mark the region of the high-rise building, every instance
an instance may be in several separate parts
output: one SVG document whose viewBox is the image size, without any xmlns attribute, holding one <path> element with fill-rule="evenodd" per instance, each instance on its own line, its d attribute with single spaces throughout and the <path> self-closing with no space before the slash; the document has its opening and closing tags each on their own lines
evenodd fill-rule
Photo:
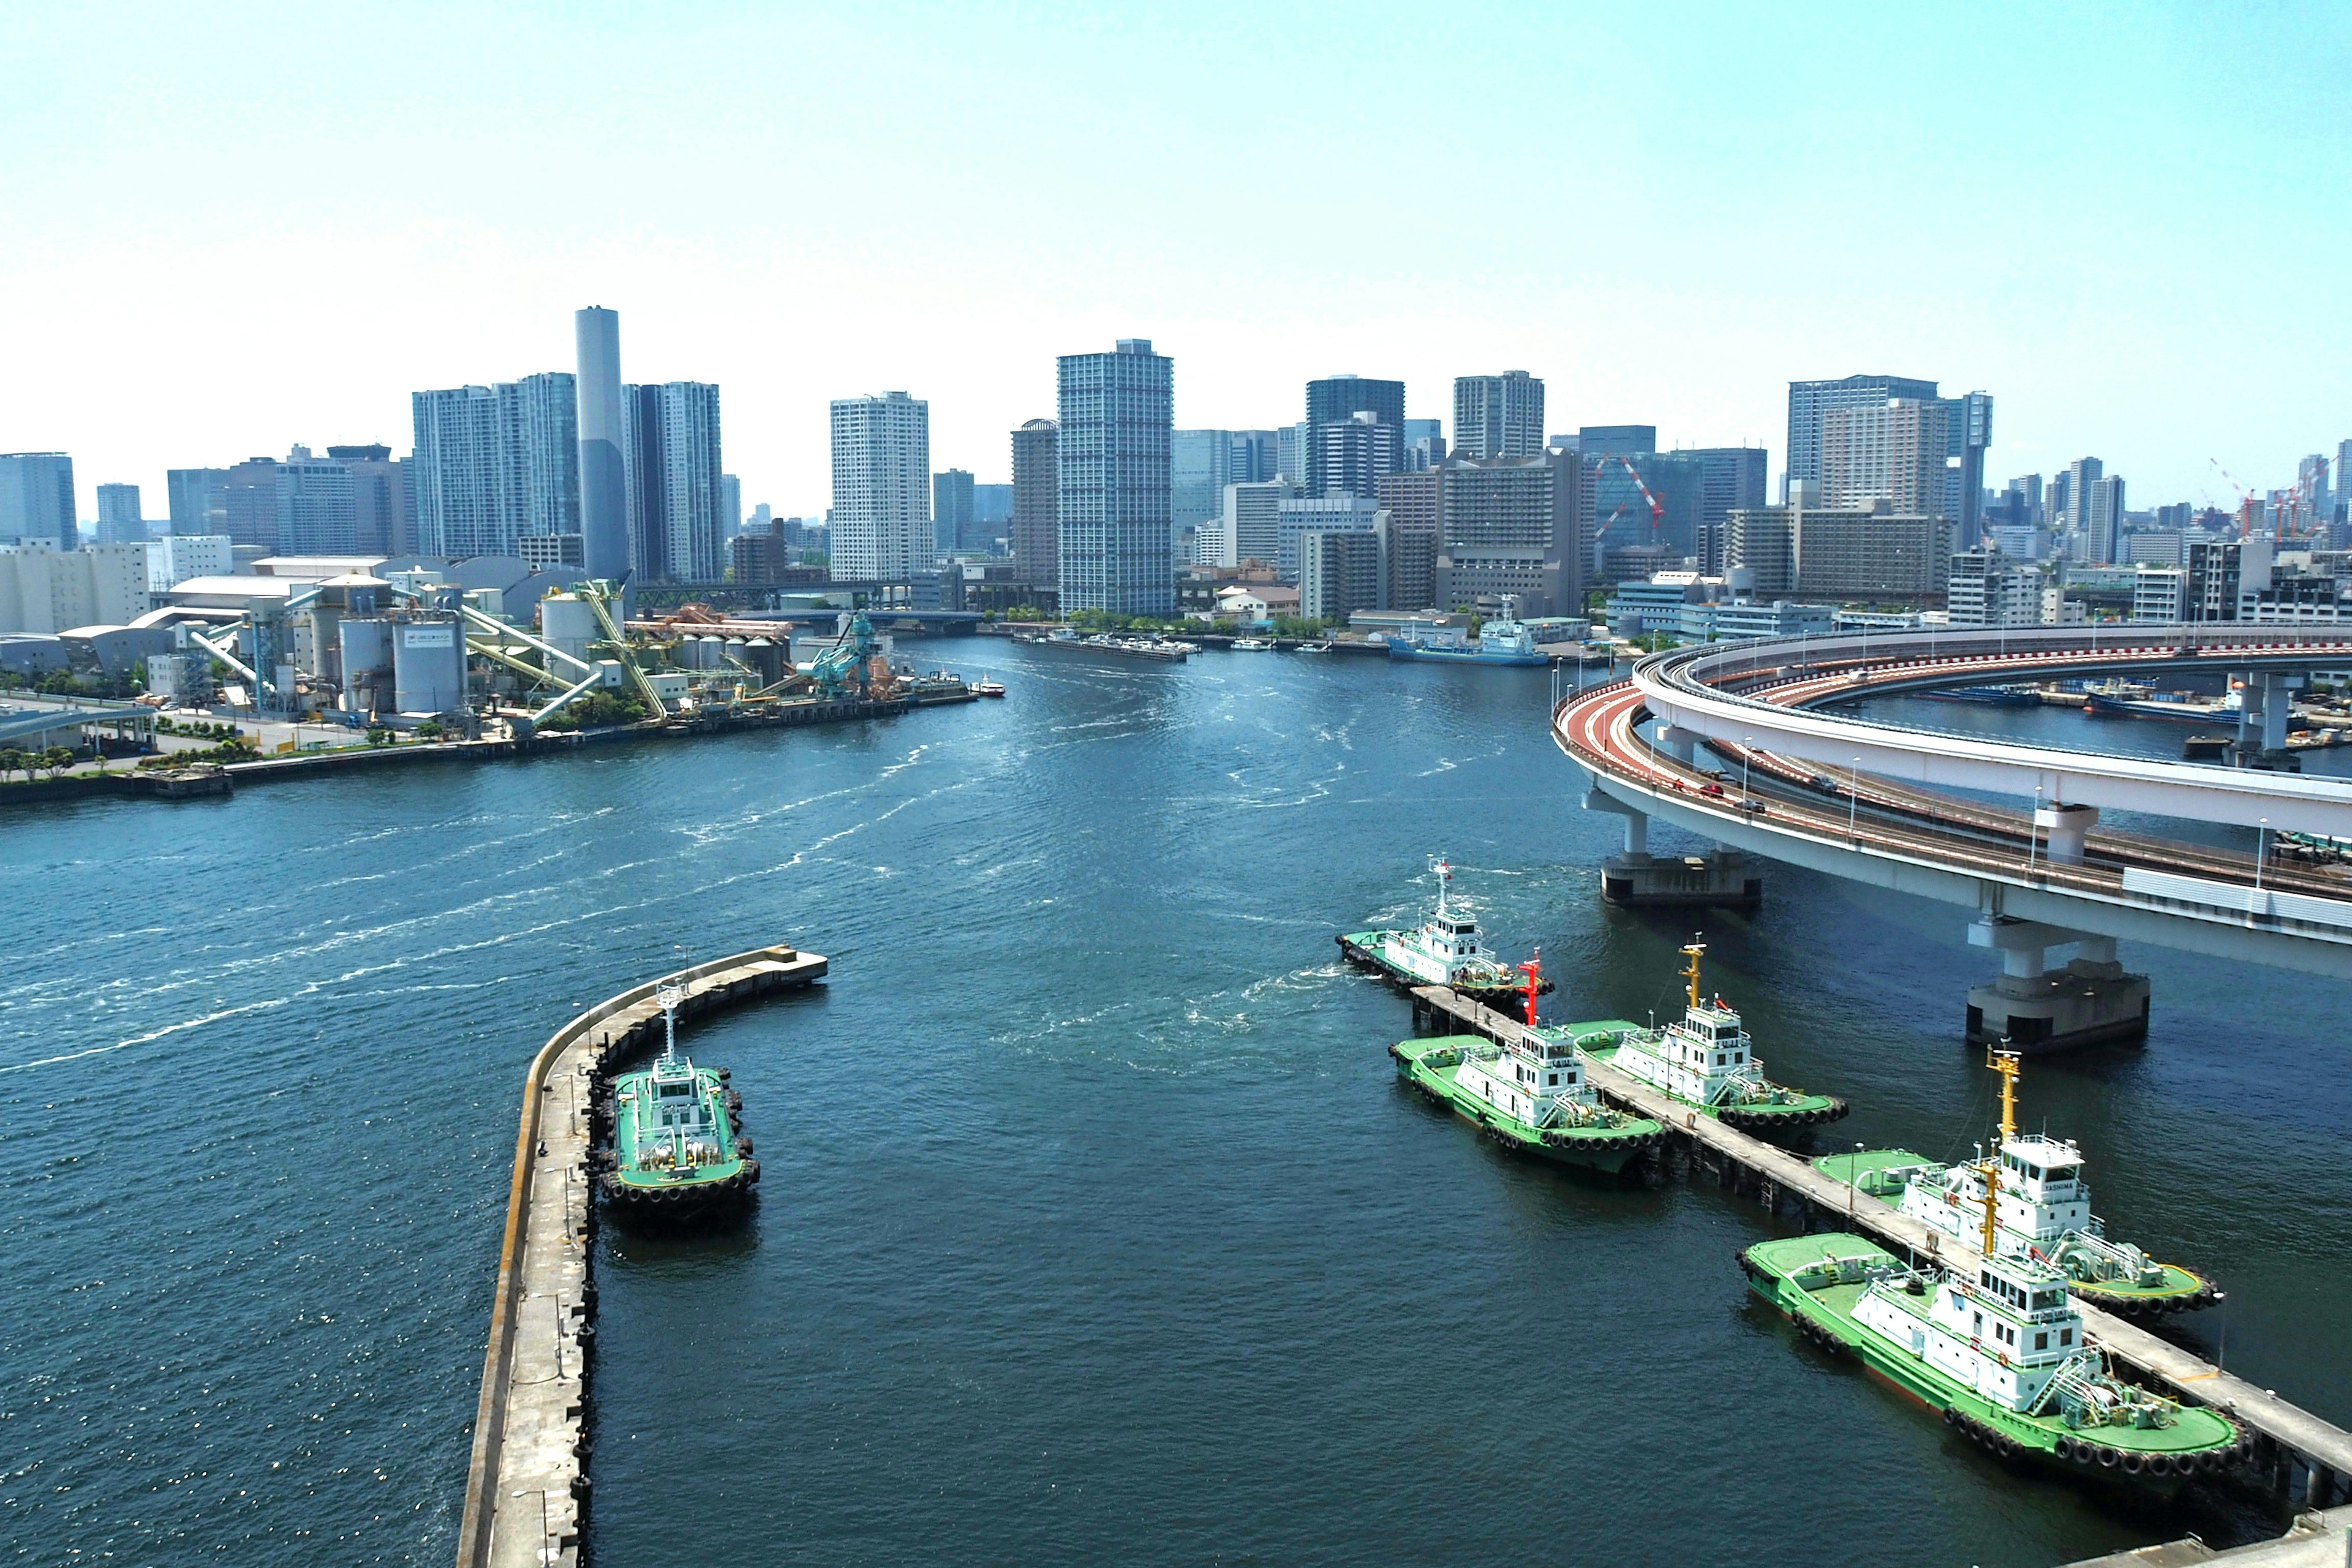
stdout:
<svg viewBox="0 0 2352 1568">
<path fill-rule="evenodd" d="M 392 459 L 390 447 L 380 444 L 329 446 L 327 457 L 343 466 L 352 477 L 359 554 L 403 555 L 415 552 L 415 514 L 409 490 L 407 461 Z"/>
<path fill-rule="evenodd" d="M 167 505 L 170 532 L 174 535 L 226 536 L 224 484 L 226 471 L 219 468 L 167 469 Z"/>
<path fill-rule="evenodd" d="M 722 549 L 743 531 L 743 518 L 740 477 L 730 474 L 721 474 L 719 484 L 719 518 Z"/>
<path fill-rule="evenodd" d="M 1307 454 L 1310 427 L 1306 422 L 1280 427 L 1276 431 L 1276 477 L 1304 488 L 1307 483 Z"/>
<path fill-rule="evenodd" d="M 1303 477 L 1308 497 L 1318 497 L 1333 492 L 1336 485 L 1325 468 L 1332 452 L 1323 435 L 1327 427 L 1353 422 L 1358 414 L 1370 414 L 1372 424 L 1388 426 L 1395 431 L 1396 448 L 1401 451 L 1404 412 L 1404 384 L 1401 382 L 1340 374 L 1307 383 L 1305 447 L 1298 457 L 1306 471 Z M 1369 496 L 1373 492 L 1368 483 L 1364 489 L 1340 492 Z"/>
<path fill-rule="evenodd" d="M 1435 569 L 1442 534 L 1442 468 L 1391 475 L 1380 484 L 1377 500 L 1387 519 L 1387 579 L 1383 596 L 1387 609 L 1419 610 L 1438 607 Z"/>
<path fill-rule="evenodd" d="M 1443 420 L 1432 418 L 1410 418 L 1404 421 L 1402 429 L 1403 455 L 1402 468 L 1407 471 L 1424 472 L 1441 466 L 1449 456 L 1448 445 L 1443 434 Z"/>
<path fill-rule="evenodd" d="M 1240 432 L 1221 429 L 1175 430 L 1171 436 L 1171 523 L 1175 529 L 1196 528 L 1221 515 L 1225 487 L 1255 476 L 1235 476 L 1233 468 Z"/>
<path fill-rule="evenodd" d="M 1594 443 L 1567 456 L 1578 466 L 1582 493 L 1582 515 L 1588 519 L 1602 559 L 1617 551 L 1655 549 L 1669 570 L 1703 555 L 1704 465 L 1690 453 L 1656 453 L 1647 426 L 1613 428 L 1643 433 L 1631 439 L 1589 432 Z"/>
<path fill-rule="evenodd" d="M 1948 594 L 1950 575 L 1949 522 L 1939 514 L 1895 514 L 1883 506 L 1829 507 L 1811 499 L 1812 481 L 1795 481 L 1790 487 L 1792 504 L 1732 510 L 1727 524 L 1727 569 L 1745 569 L 1752 577 L 1752 593 L 1759 599 L 1791 594 L 1822 598 L 1937 603 Z"/>
<path fill-rule="evenodd" d="M 975 483 L 973 489 L 973 513 L 978 546 L 993 551 L 999 542 L 1006 538 L 1013 505 L 1013 487 L 1008 483 Z"/>
<path fill-rule="evenodd" d="M 260 549 L 274 553 L 279 550 L 279 483 L 276 458 L 254 456 L 224 470 L 222 491 L 224 531 L 236 545 Z"/>
<path fill-rule="evenodd" d="M 2086 560 L 2098 564 L 2114 563 L 2122 559 L 2121 536 L 2126 500 L 2125 481 L 2122 476 L 2107 476 L 2091 481 L 2084 535 L 2087 549 Z"/>
<path fill-rule="evenodd" d="M 1374 411 L 1363 410 L 1348 418 L 1317 425 L 1311 437 L 1316 444 L 1307 463 L 1321 475 L 1321 497 L 1341 496 L 1369 499 L 1376 495 L 1379 479 L 1403 469 L 1401 426 L 1381 421 Z"/>
<path fill-rule="evenodd" d="M 1587 459 L 1607 457 L 1633 456 L 1654 453 L 1656 449 L 1656 426 L 1648 425 L 1611 425 L 1580 426 L 1572 448 Z"/>
<path fill-rule="evenodd" d="M 149 537 L 142 512 L 140 487 L 134 484 L 113 483 L 96 486 L 98 524 L 97 542 L 102 543 L 142 542 Z"/>
<path fill-rule="evenodd" d="M 719 386 L 711 384 L 677 382 L 623 386 L 623 451 L 627 529 L 631 542 L 633 569 L 641 576 L 659 581 L 713 583 L 720 580 L 728 560 L 720 511 L 724 479 Z"/>
<path fill-rule="evenodd" d="M 1012 433 L 1012 501 L 1010 532 L 1016 580 L 1030 587 L 1055 587 L 1058 581 L 1058 500 L 1057 425 L 1051 419 L 1032 419 Z"/>
<path fill-rule="evenodd" d="M 833 507 L 831 571 L 836 579 L 902 584 L 934 568 L 935 555 L 929 458 L 928 403 L 901 390 L 876 395 L 833 400 L 831 406 Z"/>
<path fill-rule="evenodd" d="M 1936 382 L 1885 375 L 1860 374 L 1832 380 L 1793 381 L 1790 384 L 1786 474 L 1790 481 L 1820 481 L 1825 479 L 1822 464 L 1823 437 L 1827 416 L 1834 409 L 1886 403 L 1890 399 L 1937 400 L 1937 387 Z M 1936 510 L 1940 510 L 1941 496 L 1936 497 Z"/>
<path fill-rule="evenodd" d="M 444 556 L 515 555 L 520 536 L 581 532 L 577 405 L 574 378 L 570 373 L 545 373 L 507 384 L 414 393 L 412 398 L 415 439 L 410 472 L 420 552 Z M 234 500 L 226 532 L 236 535 Z"/>
<path fill-rule="evenodd" d="M 1229 431 L 1230 447 L 1227 483 L 1251 483 L 1275 479 L 1281 472 L 1278 432 L 1269 429 L 1241 429 Z"/>
<path fill-rule="evenodd" d="M 2079 553 L 2085 547 L 2080 537 L 2088 526 L 2092 488 L 2104 477 L 2103 460 L 2094 457 L 2084 457 L 2071 463 L 2066 473 L 2063 496 L 2058 503 L 2053 521 L 2077 536 L 2077 558 L 2088 559 Z"/>
<path fill-rule="evenodd" d="M 1302 540 L 1317 533 L 1356 533 L 1369 536 L 1374 531 L 1380 510 L 1377 502 L 1368 498 L 1337 493 L 1321 497 L 1286 496 L 1278 500 L 1275 563 L 1279 580 L 1292 584 L 1299 582 Z M 1236 491 L 1255 487 L 1234 487 Z"/>
<path fill-rule="evenodd" d="M 74 482 L 70 457 L 62 452 L 0 454 L 0 542 L 35 541 L 53 542 L 61 550 L 73 550 L 79 542 Z"/>
<path fill-rule="evenodd" d="M 1528 458 L 1482 459 L 1450 458 L 1441 474 L 1441 550 L 1435 571 L 1438 604 L 1445 609 L 1499 608 L 1503 595 L 1513 595 L 1523 616 L 1580 614 L 1591 531 L 1582 506 L 1581 462 L 1574 453 L 1550 451 Z"/>
<path fill-rule="evenodd" d="M 1962 397 L 1950 400 L 1948 419 L 1948 457 L 1958 459 L 1948 480 L 1957 496 L 1948 496 L 1945 512 L 1955 520 L 1960 549 L 1976 549 L 1982 536 L 1984 496 L 1983 462 L 1991 440 L 1993 398 L 1988 392 L 1973 391 Z"/>
<path fill-rule="evenodd" d="M 575 312 L 577 469 L 584 569 L 593 577 L 617 581 L 628 572 L 632 560 L 627 471 L 622 446 L 625 436 L 616 311 L 591 306 Z"/>
<path fill-rule="evenodd" d="M 2042 476 L 2037 473 L 2012 478 L 2006 489 L 2021 497 L 2026 516 L 2019 521 L 2016 526 L 2039 526 L 2043 522 L 2044 489 Z"/>
<path fill-rule="evenodd" d="M 1498 374 L 1456 377 L 1454 389 L 1454 453 L 1474 458 L 1536 456 L 1545 449 L 1544 403 L 1546 384 L 1521 369 Z"/>
<path fill-rule="evenodd" d="M 1058 578 L 1060 609 L 1065 616 L 1089 609 L 1123 616 L 1171 616 L 1175 609 L 1173 541 L 1170 515 L 1170 450 L 1172 429 L 1172 360 L 1153 351 L 1150 339 L 1124 339 L 1110 352 L 1060 356 L 1057 363 Z"/>
<path fill-rule="evenodd" d="M 1281 510 L 1284 501 L 1299 496 L 1299 488 L 1287 479 L 1276 479 L 1227 485 L 1219 516 L 1200 527 L 1193 560 L 1199 564 L 1232 568 L 1252 561 L 1271 566 L 1279 560 Z"/>
<path fill-rule="evenodd" d="M 935 551 L 942 556 L 976 547 L 976 497 L 972 475 L 969 471 L 954 468 L 932 475 L 932 520 Z"/>
<path fill-rule="evenodd" d="M 1768 457 L 1764 447 L 1687 448 L 1670 455 L 1696 465 L 1698 476 L 1697 554 L 1701 571 L 1712 574 L 1721 572 L 1726 526 L 1730 510 L 1737 508 L 1760 508 L 1767 500 Z"/>
<path fill-rule="evenodd" d="M 275 466 L 278 550 L 284 553 L 300 555 L 354 555 L 360 551 L 356 492 L 352 476 L 344 463 L 313 455 L 307 447 L 295 446 L 286 460 Z"/>
<path fill-rule="evenodd" d="M 1309 531 L 1298 537 L 1300 616 L 1331 626 L 1344 625 L 1354 611 L 1387 608 L 1382 589 L 1387 576 L 1385 538 L 1377 524 L 1371 531 Z"/>
<path fill-rule="evenodd" d="M 1830 508 L 1867 507 L 1883 501 L 1898 515 L 1946 515 L 1949 407 L 1940 399 L 1891 398 L 1873 403 L 1849 403 L 1826 410 L 1822 421 L 1820 469 L 1823 503 Z"/>
</svg>

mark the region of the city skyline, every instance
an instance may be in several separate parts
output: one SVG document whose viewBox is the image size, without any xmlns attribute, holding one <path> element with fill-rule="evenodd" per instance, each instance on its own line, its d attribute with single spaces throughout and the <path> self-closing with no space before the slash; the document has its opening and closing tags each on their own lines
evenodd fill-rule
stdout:
<svg viewBox="0 0 2352 1568">
<path fill-rule="evenodd" d="M 2018 12 L 1879 17 L 1867 36 L 1723 12 L 1669 65 L 1647 59 L 1633 21 L 1525 11 L 1483 43 L 1374 26 L 1341 51 L 1306 18 L 1216 11 L 1049 30 L 927 13 L 889 69 L 854 50 L 869 20 L 704 12 L 681 23 L 544 22 L 428 8 L 394 34 L 326 16 L 278 31 L 154 10 L 101 40 L 58 11 L 17 8 L 0 28 L 20 57 L 44 58 L 43 88 L 0 106 L 14 156 L 0 179 L 19 220 L 0 253 L 10 298 L 42 302 L 15 323 L 0 449 L 71 452 L 84 521 L 101 482 L 161 493 L 165 469 L 346 442 L 399 441 L 411 391 L 511 381 L 574 365 L 568 312 L 593 300 L 628 316 L 630 379 L 727 386 L 731 469 L 784 515 L 823 505 L 829 401 L 885 386 L 925 389 L 939 463 L 1003 479 L 1003 432 L 1052 412 L 1054 357 L 1121 336 L 1149 336 L 1181 362 L 1179 428 L 1280 428 L 1304 383 L 1348 367 L 1405 380 L 1413 409 L 1448 410 L 1453 378 L 1517 365 L 1548 380 L 1553 426 L 1654 421 L 1668 446 L 1777 445 L 1787 381 L 1884 372 L 1992 390 L 2002 402 L 1988 472 L 2048 472 L 2096 450 L 2150 500 L 2231 501 L 2210 458 L 2256 489 L 2289 482 L 2296 458 L 2337 441 L 2352 372 L 2326 353 L 2280 363 L 2266 346 L 2301 341 L 2352 216 L 2300 199 L 2302 174 L 2344 153 L 2341 112 L 2288 116 L 2269 101 L 2322 103 L 2345 22 L 2315 10 L 2296 24 L 2312 47 L 2277 58 L 2225 18 L 2141 12 L 2129 27 Z M 1296 247 L 1192 220 L 1179 170 L 1279 152 L 1342 107 L 1361 72 L 1426 84 L 1391 110 L 1399 188 L 1443 187 L 1446 125 L 1467 105 L 1511 104 L 1522 140 L 1621 171 L 1626 189 L 1694 182 L 1749 193 L 1747 215 L 1706 247 L 1596 247 L 1561 244 L 1574 203 L 1524 214 L 1513 252 L 1430 225 L 1370 247 Z M 1024 149 L 1051 142 L 1068 92 L 1132 48 L 1151 66 L 1129 80 L 1164 143 L 1147 159 L 1129 129 L 1092 139 L 1081 157 L 1130 184 L 1105 223 L 1084 178 L 1055 183 L 1019 233 L 1002 221 Z M 1769 193 L 1863 184 L 1888 195 L 1886 218 L 1937 239 L 1933 271 L 1891 268 L 1869 247 L 1786 243 L 1823 219 Z M 1548 61 L 1572 54 L 1634 73 L 1661 111 L 1630 120 L 1544 88 Z M 2120 217 L 2112 245 L 2044 244 L 1994 215 L 2057 210 L 2089 187 Z M 624 79 L 646 114 L 558 138 L 541 127 Z M 387 200 L 352 170 L 390 170 L 413 142 L 456 173 Z M 2038 94 L 2023 60 L 2083 62 L 2084 92 Z M 2250 247 L 2202 240 L 2270 226 L 2296 211 L 2295 242 Z M 240 60 L 236 111 L 203 90 L 206 61 Z M 2224 87 L 2257 66 L 2273 89 L 2250 111 Z M 509 150 L 497 169 L 470 170 L 457 149 L 488 137 Z M 342 58 L 336 94 L 315 92 L 301 58 Z M 877 97 L 892 108 L 877 141 L 845 106 Z M 796 65 L 781 110 L 760 78 L 785 57 Z M 977 122 L 962 107 L 982 79 L 1006 109 Z M 1866 146 L 1821 131 L 1860 116 L 1882 127 Z M 936 234 L 961 226 L 988 243 L 943 249 Z M 853 194 L 887 184 L 913 198 L 878 206 Z"/>
</svg>

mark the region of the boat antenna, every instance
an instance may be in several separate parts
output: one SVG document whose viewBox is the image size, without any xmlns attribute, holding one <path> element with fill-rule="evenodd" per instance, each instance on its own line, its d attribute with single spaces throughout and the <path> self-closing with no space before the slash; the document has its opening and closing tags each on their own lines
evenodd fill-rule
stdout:
<svg viewBox="0 0 2352 1568">
<path fill-rule="evenodd" d="M 1533 950 L 1529 960 L 1516 966 L 1527 976 L 1523 987 L 1525 1001 L 1525 1025 L 1530 1031 L 1538 1026 L 1538 998 L 1540 983 L 1540 947 Z"/>
<path fill-rule="evenodd" d="M 1439 884 L 1439 895 L 1435 914 L 1442 918 L 1446 912 L 1446 898 L 1452 874 L 1450 862 L 1442 855 L 1433 859 L 1432 865 Z"/>
<path fill-rule="evenodd" d="M 684 988 L 676 976 L 659 982 L 656 992 L 656 1000 L 663 1011 L 665 1021 L 665 1037 L 664 1061 L 675 1058 L 675 1016 L 677 1006 L 683 1001 Z"/>
<path fill-rule="evenodd" d="M 1705 943 L 1695 934 L 1693 941 L 1680 949 L 1690 959 L 1684 973 L 1688 982 L 1688 996 L 1690 1007 L 1695 1010 L 1699 1006 L 1699 959 L 1705 951 Z"/>
</svg>

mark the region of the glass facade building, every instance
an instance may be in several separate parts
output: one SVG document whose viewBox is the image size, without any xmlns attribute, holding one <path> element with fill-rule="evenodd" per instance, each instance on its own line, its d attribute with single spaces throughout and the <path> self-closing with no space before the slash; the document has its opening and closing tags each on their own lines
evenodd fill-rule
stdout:
<svg viewBox="0 0 2352 1568">
<path fill-rule="evenodd" d="M 1056 451 L 1059 605 L 1064 615 L 1092 609 L 1118 616 L 1172 616 L 1176 606 L 1173 537 L 1170 509 L 1172 422 L 1172 360 L 1153 352 L 1149 339 L 1118 340 L 1113 352 L 1060 356 L 1057 364 L 1058 429 Z"/>
</svg>

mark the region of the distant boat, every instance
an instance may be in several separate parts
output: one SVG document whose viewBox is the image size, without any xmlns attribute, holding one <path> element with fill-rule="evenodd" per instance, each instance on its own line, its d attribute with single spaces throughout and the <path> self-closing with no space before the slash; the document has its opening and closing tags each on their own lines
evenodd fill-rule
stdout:
<svg viewBox="0 0 2352 1568">
<path fill-rule="evenodd" d="M 1923 695 L 1940 700 L 1970 702 L 2000 706 L 2027 707 L 2042 705 L 2039 692 L 2012 687 L 1969 687 L 1929 691 Z"/>
<path fill-rule="evenodd" d="M 1391 658 L 1431 661 L 1523 667 L 1549 665 L 1549 657 L 1537 650 L 1532 633 L 1522 623 L 1504 618 L 1486 624 L 1476 639 L 1464 639 L 1450 628 L 1412 634 L 1391 634 L 1385 639 Z"/>
<path fill-rule="evenodd" d="M 2141 717 L 2202 725 L 2236 718 L 2242 705 L 2242 695 L 2234 690 L 2221 699 L 2210 701 L 2148 695 L 2145 697 L 2110 695 L 2095 689 L 2085 692 L 2084 711 L 2094 715 Z"/>
<path fill-rule="evenodd" d="M 1270 640 L 1253 637 L 1238 637 L 1231 644 L 1232 651 L 1264 651 L 1273 649 L 1276 645 Z"/>
</svg>

